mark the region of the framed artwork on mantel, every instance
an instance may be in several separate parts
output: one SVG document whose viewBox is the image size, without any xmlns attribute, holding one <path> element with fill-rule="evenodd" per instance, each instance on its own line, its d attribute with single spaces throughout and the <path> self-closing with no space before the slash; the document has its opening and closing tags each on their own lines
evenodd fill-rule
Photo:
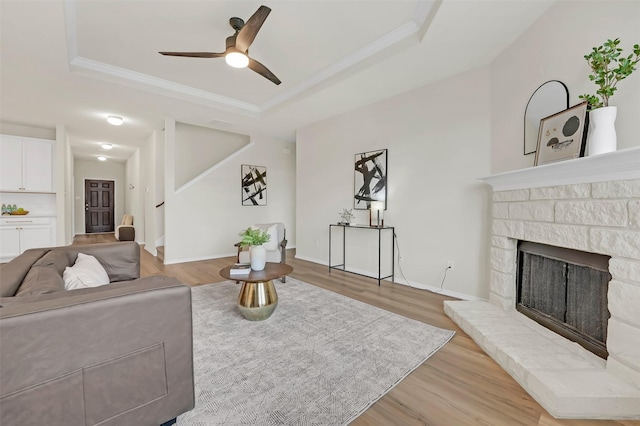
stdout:
<svg viewBox="0 0 640 426">
<path fill-rule="evenodd" d="M 580 157 L 584 155 L 586 140 L 587 102 L 584 102 L 575 106 L 542 119 L 540 123 L 536 153 L 534 165 L 537 166 Z"/>
<path fill-rule="evenodd" d="M 387 174 L 387 149 L 380 150 L 361 153 L 355 155 L 354 168 L 354 209 L 359 210 L 370 210 L 372 201 L 379 201 L 384 202 L 384 207 L 386 210 Z"/>
<path fill-rule="evenodd" d="M 266 167 L 249 165 L 241 165 L 241 180 L 242 206 L 267 206 L 267 176 Z"/>
</svg>

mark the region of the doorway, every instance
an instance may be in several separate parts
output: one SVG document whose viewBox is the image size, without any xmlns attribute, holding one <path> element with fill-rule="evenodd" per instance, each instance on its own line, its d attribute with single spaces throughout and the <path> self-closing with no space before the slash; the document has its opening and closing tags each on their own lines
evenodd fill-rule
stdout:
<svg viewBox="0 0 640 426">
<path fill-rule="evenodd" d="M 85 233 L 95 233 L 114 232 L 114 181 L 106 180 L 97 180 L 85 179 Z"/>
</svg>

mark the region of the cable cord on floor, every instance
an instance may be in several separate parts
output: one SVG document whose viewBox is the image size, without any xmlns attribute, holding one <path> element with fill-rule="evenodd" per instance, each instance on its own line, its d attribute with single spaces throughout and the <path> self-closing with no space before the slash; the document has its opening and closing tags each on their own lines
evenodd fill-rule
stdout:
<svg viewBox="0 0 640 426">
<path fill-rule="evenodd" d="M 428 291 L 435 293 L 441 293 L 443 289 L 443 286 L 446 280 L 447 272 L 451 267 L 445 267 L 443 278 L 440 285 L 439 290 L 431 290 L 418 287 L 414 286 L 410 282 L 406 277 L 403 271 L 401 263 L 401 255 L 399 243 L 397 236 L 394 229 L 393 235 L 395 246 L 396 246 L 398 255 L 397 263 L 401 274 L 406 284 L 407 285 L 413 288 L 421 290 Z"/>
</svg>

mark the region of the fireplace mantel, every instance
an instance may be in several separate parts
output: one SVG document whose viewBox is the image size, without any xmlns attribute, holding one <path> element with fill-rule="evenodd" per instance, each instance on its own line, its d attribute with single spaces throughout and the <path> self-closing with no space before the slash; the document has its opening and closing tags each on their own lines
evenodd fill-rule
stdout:
<svg viewBox="0 0 640 426">
<path fill-rule="evenodd" d="M 444 301 L 445 312 L 489 355 L 552 415 L 558 418 L 627 419 L 640 420 L 640 313 L 637 308 L 640 297 L 640 146 L 597 156 L 582 158 L 490 176 L 482 179 L 493 187 L 491 215 L 491 241 L 489 257 L 489 301 Z M 606 361 L 515 311 L 517 296 L 517 241 L 527 241 L 609 256 L 608 268 L 612 278 L 608 283 L 607 304 L 610 315 L 607 325 L 606 347 L 609 355 Z"/>
<path fill-rule="evenodd" d="M 491 185 L 495 191 L 574 184 L 611 181 L 616 180 L 636 179 L 640 178 L 640 146 L 610 153 L 602 154 L 596 156 L 579 158 L 550 164 L 497 174 L 479 179 Z"/>
</svg>

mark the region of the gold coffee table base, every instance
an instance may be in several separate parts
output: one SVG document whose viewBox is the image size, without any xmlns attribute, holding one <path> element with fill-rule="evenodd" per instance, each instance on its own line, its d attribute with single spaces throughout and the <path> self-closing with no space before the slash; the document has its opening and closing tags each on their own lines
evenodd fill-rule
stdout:
<svg viewBox="0 0 640 426">
<path fill-rule="evenodd" d="M 278 296 L 273 282 L 270 280 L 265 282 L 243 282 L 238 299 L 237 305 L 241 313 L 247 320 L 254 321 L 262 321 L 268 319 L 274 311 L 278 302 Z"/>
<path fill-rule="evenodd" d="M 260 271 L 251 270 L 247 275 L 231 275 L 230 271 L 232 267 L 228 266 L 220 270 L 220 275 L 225 278 L 236 281 L 241 281 L 242 285 L 238 299 L 237 305 L 241 313 L 247 320 L 254 321 L 260 321 L 268 319 L 276 308 L 278 302 L 278 298 L 273 280 L 289 275 L 293 270 L 292 266 L 281 263 L 275 263 L 267 262 L 264 269 Z"/>
</svg>

